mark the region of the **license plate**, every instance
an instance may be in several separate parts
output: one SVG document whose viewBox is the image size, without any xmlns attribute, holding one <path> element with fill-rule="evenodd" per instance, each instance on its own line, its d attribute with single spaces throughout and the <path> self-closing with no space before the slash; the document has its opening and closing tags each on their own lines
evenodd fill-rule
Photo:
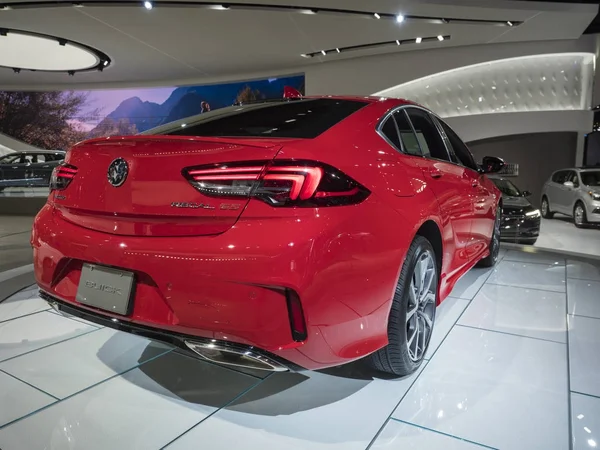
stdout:
<svg viewBox="0 0 600 450">
<path fill-rule="evenodd" d="M 82 269 L 76 297 L 77 301 L 83 304 L 95 307 L 103 310 L 122 315 L 128 315 L 131 297 L 134 280 L 134 274 L 130 272 L 120 270 L 107 267 L 84 263 Z"/>
</svg>

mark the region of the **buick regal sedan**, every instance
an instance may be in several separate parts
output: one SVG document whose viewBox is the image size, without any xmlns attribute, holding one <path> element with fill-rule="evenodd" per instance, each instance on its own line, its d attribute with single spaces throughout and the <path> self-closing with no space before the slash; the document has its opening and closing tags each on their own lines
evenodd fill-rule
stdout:
<svg viewBox="0 0 600 450">
<path fill-rule="evenodd" d="M 479 167 L 463 142 L 442 120 L 423 108 L 401 99 L 327 97 L 293 99 L 235 106 L 209 112 L 154 129 L 143 135 L 94 139 L 75 145 L 54 173 L 48 202 L 36 217 L 31 238 L 36 276 L 42 295 L 55 309 L 118 329 L 170 342 L 214 362 L 274 371 L 325 368 L 366 357 L 373 368 L 401 376 L 412 372 L 420 366 L 431 338 L 437 305 L 447 297 L 457 280 L 475 264 L 492 266 L 498 258 L 502 197 L 485 173 L 500 171 L 503 161 L 488 156 Z"/>
<path fill-rule="evenodd" d="M 65 151 L 55 150 L 48 151 L 38 150 L 32 151 L 22 151 L 10 153 L 0 157 L 0 192 L 8 187 L 48 187 L 53 170 L 57 166 L 64 161 L 65 155 Z"/>
</svg>

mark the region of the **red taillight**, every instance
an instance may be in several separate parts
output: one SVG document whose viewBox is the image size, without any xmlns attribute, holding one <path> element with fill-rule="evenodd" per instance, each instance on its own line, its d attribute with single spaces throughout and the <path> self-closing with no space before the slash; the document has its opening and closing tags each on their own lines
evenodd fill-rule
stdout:
<svg viewBox="0 0 600 450">
<path fill-rule="evenodd" d="M 296 341 L 304 341 L 307 337 L 307 329 L 302 306 L 300 299 L 297 293 L 291 289 L 287 289 L 286 294 L 289 317 L 292 334 L 292 338 Z"/>
<path fill-rule="evenodd" d="M 52 173 L 50 181 L 50 190 L 64 190 L 70 183 L 77 173 L 77 167 L 67 164 L 62 164 L 56 167 L 55 167 Z"/>
<path fill-rule="evenodd" d="M 328 165 L 307 161 L 294 161 L 254 162 L 230 163 L 188 168 L 183 170 L 184 175 L 194 187 L 207 196 L 222 197 L 250 197 L 260 199 L 274 206 L 328 206 L 354 204 L 363 200 L 369 195 L 369 191 L 346 175 Z"/>
</svg>

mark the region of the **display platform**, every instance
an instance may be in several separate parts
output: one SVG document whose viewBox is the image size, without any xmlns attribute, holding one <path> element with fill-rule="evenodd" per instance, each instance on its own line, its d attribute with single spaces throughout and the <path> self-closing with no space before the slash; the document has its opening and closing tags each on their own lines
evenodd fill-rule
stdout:
<svg viewBox="0 0 600 450">
<path fill-rule="evenodd" d="M 594 448 L 600 439 L 600 261 L 575 259 L 552 253 L 502 249 L 502 259 L 494 269 L 474 269 L 463 278 L 439 309 L 434 334 L 426 359 L 419 372 L 405 379 L 386 379 L 366 369 L 360 362 L 319 372 L 277 373 L 230 369 L 200 361 L 162 344 L 56 314 L 40 298 L 32 285 L 0 303 L 0 446 L 3 450 L 48 448 L 57 449 L 235 449 L 459 449 L 567 449 L 572 438 L 574 450 Z"/>
</svg>

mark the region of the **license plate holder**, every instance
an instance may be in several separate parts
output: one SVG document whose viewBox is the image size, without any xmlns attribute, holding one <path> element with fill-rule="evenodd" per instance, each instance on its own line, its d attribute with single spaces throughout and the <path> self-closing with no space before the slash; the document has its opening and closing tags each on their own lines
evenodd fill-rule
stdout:
<svg viewBox="0 0 600 450">
<path fill-rule="evenodd" d="M 82 267 L 81 274 L 76 296 L 76 300 L 80 303 L 120 315 L 128 315 L 130 312 L 131 300 L 134 283 L 134 273 L 99 265 L 84 263 Z"/>
</svg>

